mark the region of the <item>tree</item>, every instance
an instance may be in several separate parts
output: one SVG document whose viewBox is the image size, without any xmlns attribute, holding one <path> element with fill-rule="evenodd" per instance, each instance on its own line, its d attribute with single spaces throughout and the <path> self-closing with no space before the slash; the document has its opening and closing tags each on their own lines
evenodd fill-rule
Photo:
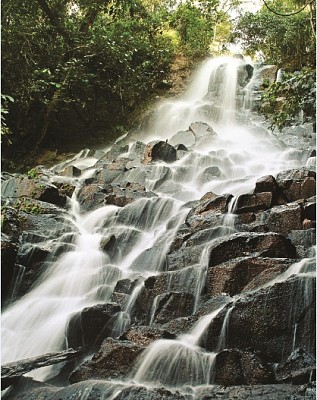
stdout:
<svg viewBox="0 0 317 400">
<path fill-rule="evenodd" d="M 294 71 L 305 66 L 313 66 L 315 63 L 315 38 L 312 32 L 310 20 L 310 11 L 305 8 L 300 12 L 295 12 L 294 4 L 292 0 L 285 0 L 281 1 L 274 0 L 272 1 L 266 1 L 270 9 L 264 5 L 261 10 L 254 14 L 249 12 L 240 17 L 236 26 L 233 38 L 235 42 L 240 42 L 247 54 L 253 56 L 260 50 L 263 54 L 266 62 Z M 277 15 L 279 14 L 292 14 L 287 16 Z M 278 14 L 271 11 L 271 9 L 277 10 Z"/>
<path fill-rule="evenodd" d="M 5 150 L 13 152 L 22 147 L 27 151 L 37 145 L 59 146 L 87 136 L 100 135 L 115 131 L 117 126 L 125 123 L 127 114 L 151 93 L 156 84 L 161 81 L 167 72 L 169 63 L 173 54 L 173 47 L 169 39 L 161 34 L 162 22 L 147 9 L 147 5 L 140 0 L 79 0 L 75 2 L 68 0 L 39 0 L 30 2 L 25 0 L 3 0 L 2 5 L 2 89 L 4 94 L 13 97 L 16 101 L 9 104 L 6 120 L 14 145 Z"/>
</svg>

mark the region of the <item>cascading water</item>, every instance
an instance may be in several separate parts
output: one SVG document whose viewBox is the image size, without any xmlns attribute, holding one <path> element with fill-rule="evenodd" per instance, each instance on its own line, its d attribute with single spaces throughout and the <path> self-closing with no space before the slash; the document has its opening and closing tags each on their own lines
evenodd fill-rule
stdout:
<svg viewBox="0 0 317 400">
<path fill-rule="evenodd" d="M 83 213 L 80 209 L 75 193 L 69 215 L 73 225 L 75 238 L 73 249 L 65 253 L 53 263 L 29 293 L 6 309 L 2 318 L 2 363 L 60 350 L 65 342 L 65 328 L 70 316 L 86 307 L 110 301 L 115 286 L 120 279 L 130 278 L 139 281 L 125 307 L 118 316 L 113 331 L 113 336 L 117 337 L 131 325 L 130 315 L 146 278 L 160 273 L 167 281 L 166 290 L 193 291 L 194 299 L 193 314 L 197 309 L 206 281 L 207 258 L 210 244 L 219 237 L 234 232 L 234 221 L 232 217 L 237 197 L 233 198 L 229 206 L 228 215 L 213 227 L 196 260 L 186 260 L 182 271 L 165 271 L 166 255 L 172 241 L 190 209 L 187 202 L 196 200 L 209 191 L 218 194 L 230 193 L 237 196 L 252 189 L 258 178 L 300 165 L 298 160 L 290 155 L 257 118 L 241 107 L 243 91 L 247 83 L 247 73 L 244 62 L 240 59 L 219 58 L 206 61 L 196 75 L 187 93 L 181 99 L 165 101 L 157 107 L 152 123 L 153 127 L 149 132 L 142 133 L 139 137 L 148 141 L 155 139 L 165 140 L 176 145 L 178 132 L 185 131 L 196 137 L 194 141 L 188 143 L 188 152 L 172 164 L 160 162 L 127 171 L 124 180 L 144 185 L 147 191 L 154 193 L 151 197 L 137 200 L 123 207 L 105 206 L 91 212 Z M 193 386 L 212 383 L 212 367 L 216 353 L 203 351 L 199 346 L 200 338 L 223 307 L 210 314 L 203 316 L 189 333 L 178 336 L 176 340 L 158 340 L 148 348 L 136 365 L 128 383 L 161 384 L 172 387 Z M 88 172 L 76 181 L 79 188 L 86 178 L 93 175 L 95 160 L 83 154 L 70 161 L 85 166 Z M 113 235 L 117 238 L 119 251 L 115 254 L 107 256 L 100 248 L 101 238 Z M 209 125 L 208 135 L 192 128 L 189 132 L 187 127 L 198 121 Z M 155 297 L 147 323 L 155 324 L 156 307 L 159 300 Z M 293 268 L 276 279 L 286 280 L 294 273 L 300 273 L 300 269 Z M 113 384 L 108 396 L 121 392 L 121 384 Z M 230 306 L 223 328 L 224 337 L 228 327 L 227 323 L 234 304 Z M 32 374 L 38 379 L 47 379 L 47 371 Z M 213 350 L 220 351 L 226 342 L 224 338 L 219 338 L 219 346 Z M 132 145 L 127 153 L 120 156 L 125 158 L 133 149 Z M 67 163 L 54 168 L 59 172 Z M 123 141 L 129 141 L 129 135 Z"/>
</svg>

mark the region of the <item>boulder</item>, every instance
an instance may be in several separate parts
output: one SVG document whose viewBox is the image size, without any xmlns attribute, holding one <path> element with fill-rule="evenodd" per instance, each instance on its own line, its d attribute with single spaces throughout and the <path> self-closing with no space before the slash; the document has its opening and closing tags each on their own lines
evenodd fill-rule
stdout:
<svg viewBox="0 0 317 400">
<path fill-rule="evenodd" d="M 316 296 L 315 277 L 310 275 L 302 277 L 300 275 L 292 277 L 285 281 L 279 282 L 239 299 L 233 303 L 229 303 L 213 320 L 208 329 L 205 340 L 205 347 L 212 352 L 220 343 L 228 349 L 237 348 L 241 350 L 253 349 L 260 352 L 267 361 L 280 363 L 286 360 L 293 350 L 293 346 L 304 348 L 309 354 L 315 354 L 316 306 Z"/>
<path fill-rule="evenodd" d="M 262 177 L 257 180 L 255 186 L 254 193 L 258 193 L 269 192 L 274 193 L 278 190 L 278 186 L 276 181 L 274 177 L 271 175 L 267 175 Z"/>
<path fill-rule="evenodd" d="M 297 255 L 299 258 L 303 258 L 310 257 L 312 248 L 316 245 L 316 228 L 312 228 L 308 229 L 292 231 L 291 231 L 287 237 L 288 237 L 295 246 Z"/>
<path fill-rule="evenodd" d="M 278 185 L 288 202 L 295 201 L 301 199 L 307 199 L 316 195 L 316 173 L 308 168 L 303 168 L 296 170 L 284 171 L 277 175 L 276 180 Z"/>
<path fill-rule="evenodd" d="M 146 347 L 156 340 L 161 339 L 174 339 L 177 337 L 171 333 L 166 330 L 154 327 L 144 326 L 139 326 L 137 327 L 133 327 L 129 329 L 121 335 L 120 340 L 127 340 L 133 343 L 141 346 Z"/>
<path fill-rule="evenodd" d="M 315 380 L 316 378 L 316 362 L 315 355 L 307 353 L 304 349 L 297 348 L 290 355 L 285 362 L 279 364 L 275 370 L 275 375 L 276 381 L 281 383 L 290 382 L 294 384 L 300 384 L 309 383 L 312 379 Z"/>
<path fill-rule="evenodd" d="M 194 305 L 195 299 L 192 293 L 176 292 L 169 292 L 164 294 L 158 295 L 155 300 L 153 314 L 153 323 L 161 324 L 180 317 L 191 315 L 194 309 Z"/>
<path fill-rule="evenodd" d="M 96 345 L 102 341 L 107 336 L 111 334 L 114 318 L 121 309 L 119 305 L 115 303 L 107 303 L 105 304 L 98 304 L 90 307 L 86 307 L 78 313 L 76 313 L 70 317 L 66 327 L 66 342 L 68 347 L 75 347 Z"/>
<path fill-rule="evenodd" d="M 266 363 L 262 361 L 258 354 L 249 351 L 236 349 L 227 349 L 229 350 L 224 350 L 217 354 L 215 364 L 215 383 L 223 386 L 244 385 L 250 385 L 274 383 L 274 379 L 272 369 Z"/>
<path fill-rule="evenodd" d="M 222 293 L 226 293 L 233 296 L 245 290 L 250 290 L 260 286 L 266 283 L 282 273 L 291 265 L 292 260 L 280 258 L 267 258 L 250 256 L 248 257 L 241 257 L 227 261 L 219 265 L 208 268 L 207 279 L 207 294 L 212 297 Z"/>
<path fill-rule="evenodd" d="M 170 144 L 175 147 L 176 147 L 177 150 L 185 150 L 195 144 L 195 136 L 193 132 L 189 130 L 187 131 L 182 131 L 178 132 L 169 139 L 169 144 Z"/>
<path fill-rule="evenodd" d="M 298 230 L 302 229 L 302 211 L 301 207 L 298 203 L 294 202 L 286 205 L 282 205 L 273 207 L 269 210 L 261 214 L 261 219 L 267 230 L 271 232 L 276 232 L 285 235 L 289 233 L 294 230 Z"/>
<path fill-rule="evenodd" d="M 165 161 L 166 163 L 170 163 L 176 161 L 177 157 L 177 152 L 175 148 L 166 142 L 162 141 L 158 141 L 160 142 L 155 143 L 152 148 L 151 151 L 151 155 L 152 161 Z"/>
<path fill-rule="evenodd" d="M 215 136 L 216 135 L 212 127 L 206 123 L 202 122 L 195 122 L 190 124 L 189 129 L 195 136 L 199 138 L 207 135 L 211 135 Z"/>
<path fill-rule="evenodd" d="M 239 214 L 243 213 L 256 212 L 260 210 L 268 210 L 271 206 L 273 197 L 272 192 L 258 192 L 250 194 L 244 194 L 240 195 L 237 199 L 235 208 L 233 212 Z"/>
<path fill-rule="evenodd" d="M 18 249 L 18 243 L 11 240 L 8 236 L 1 232 L 1 293 L 2 307 L 9 301 L 12 296 L 13 289 L 15 285 L 16 279 L 16 272 L 15 268 L 16 260 Z"/>
<path fill-rule="evenodd" d="M 51 203 L 63 207 L 66 203 L 66 196 L 60 193 L 57 187 L 41 179 L 35 178 L 29 178 L 25 176 L 15 176 L 3 182 L 1 186 L 1 190 L 2 198 L 7 198 L 11 199 L 18 198 L 29 198 L 46 202 Z"/>
<path fill-rule="evenodd" d="M 108 338 L 103 341 L 99 350 L 90 361 L 88 361 L 81 365 L 70 375 L 69 379 L 70 383 L 73 383 L 89 379 L 119 379 L 124 377 L 129 372 L 137 357 L 141 354 L 145 347 L 134 344 L 128 341 L 118 340 Z"/>
<path fill-rule="evenodd" d="M 247 256 L 256 253 L 261 257 L 282 258 L 296 258 L 296 251 L 290 240 L 279 234 L 275 233 L 263 233 L 241 232 L 240 233 L 236 233 L 214 240 L 211 245 L 209 256 L 209 267 L 217 265 L 234 258 Z"/>
</svg>

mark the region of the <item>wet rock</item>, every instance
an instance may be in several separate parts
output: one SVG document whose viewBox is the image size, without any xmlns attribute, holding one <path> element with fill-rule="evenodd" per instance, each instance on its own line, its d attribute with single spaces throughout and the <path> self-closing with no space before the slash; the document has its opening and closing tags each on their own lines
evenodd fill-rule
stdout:
<svg viewBox="0 0 317 400">
<path fill-rule="evenodd" d="M 119 280 L 118 281 L 114 289 L 114 292 L 120 293 L 131 294 L 132 292 L 138 284 L 139 282 L 137 279 L 132 281 L 129 279 L 128 278 Z"/>
<path fill-rule="evenodd" d="M 18 250 L 18 244 L 13 242 L 8 236 L 1 232 L 1 294 L 2 306 L 4 306 L 11 296 L 12 292 L 12 286 L 14 286 L 15 276 L 15 268 L 16 258 Z"/>
<path fill-rule="evenodd" d="M 171 137 L 168 142 L 178 150 L 184 150 L 185 146 L 185 150 L 195 144 L 195 136 L 193 132 L 189 131 L 180 131 Z"/>
<path fill-rule="evenodd" d="M 275 193 L 278 189 L 278 187 L 277 183 L 275 179 L 272 175 L 267 175 L 258 179 L 255 186 L 254 193 L 258 193 L 267 192 Z"/>
<path fill-rule="evenodd" d="M 219 196 L 211 192 L 208 192 L 201 198 L 197 206 L 193 207 L 186 218 L 186 222 L 188 225 L 192 225 L 192 221 L 195 216 L 200 216 L 206 218 L 208 214 L 217 213 L 225 213 L 227 210 L 228 204 L 233 195 L 226 194 Z"/>
<path fill-rule="evenodd" d="M 303 349 L 295 349 L 291 354 L 284 363 L 278 365 L 275 371 L 275 377 L 277 382 L 290 382 L 294 384 L 301 384 L 308 383 L 316 379 L 316 360 L 314 355 L 308 353 Z"/>
<path fill-rule="evenodd" d="M 271 206 L 273 197 L 272 192 L 261 192 L 259 193 L 257 192 L 252 194 L 244 194 L 239 196 L 236 203 L 236 207 L 234 211 L 235 213 L 239 214 L 241 213 L 256 212 L 260 210 L 268 210 Z"/>
<path fill-rule="evenodd" d="M 233 386 L 223 387 L 225 386 L 217 386 L 197 388 L 195 392 L 197 398 L 201 400 L 230 400 L 234 399 L 253 400 L 283 400 L 287 399 L 298 400 L 315 400 L 316 398 L 315 386 L 305 387 L 292 385 L 266 384 L 265 385 Z"/>
<path fill-rule="evenodd" d="M 283 236 L 276 233 L 256 233 L 242 232 L 240 233 L 236 233 L 215 240 L 210 247 L 209 262 L 209 267 L 211 267 L 234 258 L 246 256 L 256 253 L 262 257 L 281 258 L 296 258 L 296 252 L 295 248 L 290 241 Z"/>
<path fill-rule="evenodd" d="M 135 387 L 129 387 L 131 388 L 126 388 L 121 391 L 116 398 L 118 400 L 128 400 L 126 399 L 133 400 L 184 400 L 187 398 L 181 394 L 177 391 L 173 390 L 173 391 L 163 388 L 157 388 Z"/>
<path fill-rule="evenodd" d="M 18 198 L 24 198 L 26 197 L 41 201 L 51 203 L 63 207 L 66 202 L 66 196 L 62 195 L 59 191 L 56 186 L 49 184 L 45 181 L 40 179 L 34 178 L 30 178 L 23 176 L 16 176 L 3 182 L 1 187 L 2 199 L 7 198 L 11 199 Z"/>
<path fill-rule="evenodd" d="M 226 293 L 233 296 L 245 290 L 258 287 L 273 279 L 285 271 L 291 264 L 292 260 L 276 258 L 250 257 L 241 257 L 239 258 L 230 260 L 219 265 L 210 267 L 208 270 L 207 279 L 207 292 L 210 297 L 224 293 Z"/>
<path fill-rule="evenodd" d="M 39 399 L 44 400 L 48 400 L 53 394 L 59 390 L 59 388 L 43 382 L 36 381 L 31 378 L 23 376 L 14 380 L 14 384 L 10 387 L 6 389 L 2 388 L 3 389 L 1 398 L 4 400 L 37 400 Z"/>
<path fill-rule="evenodd" d="M 202 122 L 195 122 L 191 124 L 190 123 L 189 129 L 197 138 L 208 135 L 215 135 L 215 133 L 212 127 L 206 123 Z"/>
<path fill-rule="evenodd" d="M 68 347 L 90 346 L 91 345 L 100 343 L 107 335 L 111 334 L 114 318 L 121 309 L 119 305 L 115 303 L 108 303 L 104 304 L 99 304 L 86 308 L 70 317 L 66 327 L 66 342 Z"/>
<path fill-rule="evenodd" d="M 71 374 L 69 379 L 70 383 L 73 383 L 89 379 L 119 379 L 126 375 L 130 370 L 136 359 L 145 348 L 142 346 L 136 345 L 128 341 L 124 341 L 108 338 L 103 341 L 99 351 L 95 354 L 91 360 L 86 362 L 80 366 Z"/>
<path fill-rule="evenodd" d="M 153 322 L 161 324 L 176 318 L 191 315 L 193 311 L 194 307 L 194 302 L 195 300 L 193 294 L 189 293 L 173 292 L 169 292 L 164 294 L 158 295 L 156 301 L 156 305 L 153 318 Z"/>
<path fill-rule="evenodd" d="M 295 246 L 296 248 L 297 256 L 300 258 L 310 257 L 311 255 L 311 250 L 314 245 L 315 247 L 316 241 L 316 228 L 310 228 L 308 229 L 292 231 L 289 233 L 288 237 Z"/>
<path fill-rule="evenodd" d="M 91 211 L 100 207 L 104 204 L 104 200 L 105 196 L 104 190 L 100 185 L 94 184 L 90 184 L 82 187 L 81 188 L 78 193 L 77 198 L 82 210 L 87 211 Z"/>
<path fill-rule="evenodd" d="M 29 372 L 39 368 L 52 365 L 63 362 L 68 362 L 80 358 L 83 354 L 83 349 L 69 349 L 61 352 L 50 353 L 30 358 L 9 363 L 2 365 L 1 370 L 1 379 L 2 389 L 3 389 L 15 382 L 18 378 Z"/>
<path fill-rule="evenodd" d="M 176 336 L 166 330 L 154 327 L 142 326 L 137 327 L 133 327 L 127 330 L 120 338 L 120 340 L 127 340 L 141 346 L 146 347 L 150 344 L 156 340 L 161 339 L 175 339 Z"/>
<path fill-rule="evenodd" d="M 177 153 L 175 148 L 169 144 L 163 141 L 159 141 L 153 145 L 151 152 L 152 161 L 158 161 L 160 160 L 169 163 L 176 161 L 177 157 Z"/>
<path fill-rule="evenodd" d="M 304 202 L 303 207 L 303 219 L 307 219 L 313 221 L 317 220 L 316 219 L 316 196 L 312 196 L 314 197 L 309 198 Z"/>
<path fill-rule="evenodd" d="M 110 163 L 117 161 L 119 157 L 128 152 L 129 148 L 129 145 L 122 145 L 115 143 L 116 144 L 112 145 L 110 150 L 106 152 L 106 153 L 100 160 Z"/>
<path fill-rule="evenodd" d="M 109 236 L 105 237 L 101 240 L 100 245 L 101 250 L 102 250 L 107 253 L 110 257 L 113 257 L 117 252 L 118 251 L 117 240 L 114 234 Z"/>
<path fill-rule="evenodd" d="M 308 168 L 300 168 L 302 169 L 295 170 L 285 171 L 277 175 L 276 180 L 280 189 L 289 202 L 301 199 L 307 199 L 316 195 L 316 173 Z"/>
<path fill-rule="evenodd" d="M 242 350 L 253 349 L 260 352 L 266 361 L 279 362 L 286 360 L 293 348 L 293 341 L 296 347 L 304 348 L 311 354 L 315 354 L 315 341 L 316 317 L 315 313 L 316 301 L 316 295 L 315 278 L 311 276 L 294 276 L 283 282 L 278 282 L 238 300 L 234 303 L 227 305 L 214 319 L 208 330 L 206 337 L 206 348 L 211 351 L 215 349 L 219 343 L 220 332 L 223 331 L 223 324 L 226 317 L 226 335 L 222 339 L 222 344 L 226 349 L 235 348 Z M 295 324 L 296 328 L 295 339 L 294 334 Z"/>
<path fill-rule="evenodd" d="M 78 177 L 80 176 L 82 171 L 78 168 L 72 165 L 68 165 L 64 170 L 60 172 L 60 175 L 70 177 Z"/>
<path fill-rule="evenodd" d="M 249 385 L 274 383 L 273 373 L 270 367 L 265 363 L 261 359 L 258 355 L 249 351 L 242 351 L 237 349 L 222 350 L 216 357 L 215 366 L 215 383 L 225 386 L 242 385 L 248 384 Z"/>
<path fill-rule="evenodd" d="M 73 194 L 76 187 L 72 184 L 69 182 L 62 181 L 58 181 L 54 180 L 52 183 L 56 186 L 61 194 L 71 198 Z"/>
<path fill-rule="evenodd" d="M 262 222 L 266 227 L 268 231 L 280 233 L 286 235 L 293 230 L 298 230 L 302 229 L 302 210 L 299 204 L 298 205 L 296 202 L 285 205 L 276 206 L 265 212 L 261 216 Z"/>
<path fill-rule="evenodd" d="M 3 206 L 1 209 L 1 232 L 14 240 L 18 239 L 21 231 L 20 228 L 20 221 L 19 214 L 17 209 L 11 206 Z"/>
</svg>

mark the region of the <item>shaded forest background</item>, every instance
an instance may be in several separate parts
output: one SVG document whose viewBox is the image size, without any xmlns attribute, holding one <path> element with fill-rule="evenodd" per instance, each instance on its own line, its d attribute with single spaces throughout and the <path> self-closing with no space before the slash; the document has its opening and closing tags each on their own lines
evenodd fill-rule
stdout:
<svg viewBox="0 0 317 400">
<path fill-rule="evenodd" d="M 315 117 L 315 76 L 316 40 L 315 1 L 295 0 L 258 0 L 258 11 L 249 12 L 249 2 L 245 0 L 200 0 L 196 1 L 142 0 L 2 0 L 2 94 L 1 133 L 3 170 L 29 169 L 34 163 L 56 161 L 61 153 L 110 143 L 132 126 L 137 124 L 142 111 L 158 96 L 171 95 L 169 91 L 173 86 L 173 74 L 182 69 L 188 71 L 205 57 L 230 54 L 235 51 L 233 45 L 239 45 L 243 54 L 285 70 L 283 81 L 266 87 L 264 112 L 278 128 L 294 122 L 299 111 L 303 109 L 306 120 L 313 121 Z M 282 96 L 285 100 L 282 105 L 278 100 Z"/>
</svg>

